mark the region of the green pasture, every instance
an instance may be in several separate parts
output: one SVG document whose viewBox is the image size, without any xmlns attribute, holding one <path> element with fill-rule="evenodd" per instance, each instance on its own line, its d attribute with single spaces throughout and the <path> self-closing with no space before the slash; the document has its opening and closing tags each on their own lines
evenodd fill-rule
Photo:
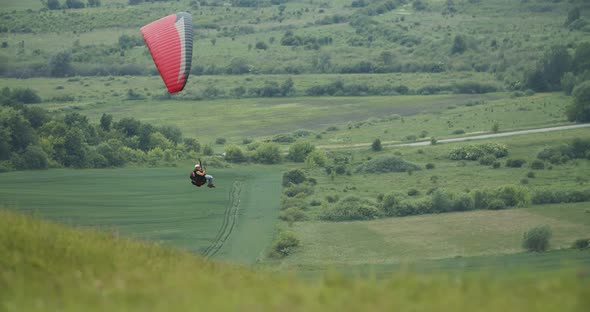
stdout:
<svg viewBox="0 0 590 312">
<path fill-rule="evenodd" d="M 419 191 L 416 198 L 424 197 L 430 191 L 436 188 L 442 188 L 447 191 L 461 193 L 487 189 L 493 189 L 506 185 L 525 185 L 531 193 L 542 189 L 559 190 L 588 189 L 587 177 L 590 173 L 590 161 L 582 159 L 572 160 L 565 164 L 557 165 L 546 164 L 545 170 L 534 170 L 530 168 L 531 162 L 537 158 L 537 154 L 545 148 L 573 141 L 574 138 L 588 138 L 588 128 L 531 134 L 491 139 L 411 147 L 386 147 L 380 152 L 371 151 L 370 146 L 349 150 L 345 149 L 333 151 L 349 158 L 351 162 L 346 168 L 352 175 L 327 175 L 323 168 L 308 169 L 307 174 L 316 179 L 318 183 L 314 188 L 314 194 L 309 198 L 322 201 L 329 195 L 337 195 L 341 198 L 351 195 L 375 201 L 380 194 L 394 193 L 403 198 L 411 198 L 406 194 L 411 190 Z M 488 142 L 494 142 L 506 145 L 509 155 L 498 160 L 501 165 L 497 169 L 482 165 L 477 161 L 457 161 L 448 159 L 448 154 L 452 149 L 471 144 L 481 144 Z M 395 155 L 420 166 L 422 170 L 415 171 L 410 174 L 406 172 L 374 174 L 355 173 L 357 166 L 368 159 L 388 156 Z M 520 168 L 511 168 L 506 166 L 506 159 L 522 159 L 527 162 Z M 321 212 L 319 206 L 310 208 L 307 214 L 313 218 Z M 434 169 L 424 169 L 429 163 L 434 165 Z M 533 177 L 528 176 L 533 171 Z M 522 184 L 524 179 L 527 184 Z"/>
<path fill-rule="evenodd" d="M 590 231 L 590 214 L 584 211 L 590 206 L 587 202 L 578 204 L 567 204 L 497 211 L 478 211 L 382 219 L 373 221 L 353 222 L 308 222 L 296 223 L 292 229 L 301 240 L 301 247 L 291 256 L 282 261 L 282 266 L 299 265 L 319 265 L 326 266 L 342 264 L 356 265 L 361 264 L 377 264 L 412 263 L 419 259 L 437 259 L 472 256 L 517 253 L 521 252 L 522 234 L 532 227 L 545 224 L 550 226 L 553 232 L 553 237 L 550 242 L 552 249 L 569 248 L 576 239 L 586 237 Z"/>
<path fill-rule="evenodd" d="M 278 208 L 280 176 L 276 169 L 264 167 L 256 168 L 214 169 L 210 173 L 215 176 L 217 188 L 209 189 L 205 187 L 197 188 L 191 185 L 188 178 L 192 165 L 186 163 L 184 168 L 139 168 L 84 170 L 53 169 L 46 171 L 0 173 L 0 207 L 13 209 L 74 226 L 92 227 L 115 232 L 125 236 L 159 242 L 202 254 L 213 244 L 220 245 L 214 254 L 216 258 L 248 263 L 253 263 L 269 244 L 272 239 Z M 225 222 L 231 222 L 230 227 L 221 234 L 220 229 Z M 223 234 L 223 244 L 219 244 L 217 235 Z M 226 217 L 226 211 L 231 211 L 232 215 Z"/>
</svg>

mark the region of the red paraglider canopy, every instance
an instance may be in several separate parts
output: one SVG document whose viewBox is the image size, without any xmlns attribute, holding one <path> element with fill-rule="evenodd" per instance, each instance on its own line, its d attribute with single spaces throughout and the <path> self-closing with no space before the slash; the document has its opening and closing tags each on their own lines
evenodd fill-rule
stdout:
<svg viewBox="0 0 590 312">
<path fill-rule="evenodd" d="M 170 15 L 160 19 L 142 27 L 141 32 L 151 54 L 155 64 L 170 94 L 182 91 L 187 82 L 191 66 L 192 56 L 192 19 L 190 14 L 185 12 Z"/>
</svg>

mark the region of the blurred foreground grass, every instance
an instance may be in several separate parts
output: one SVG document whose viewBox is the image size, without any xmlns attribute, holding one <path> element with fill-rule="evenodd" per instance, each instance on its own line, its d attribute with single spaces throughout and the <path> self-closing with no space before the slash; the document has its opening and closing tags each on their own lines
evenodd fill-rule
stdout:
<svg viewBox="0 0 590 312">
<path fill-rule="evenodd" d="M 0 209 L 0 311 L 227 311 L 294 311 L 298 310 L 313 311 L 392 311 L 587 311 L 590 306 L 590 278 L 588 268 L 564 268 L 542 272 L 528 272 L 519 270 L 473 273 L 444 273 L 440 272 L 420 273 L 409 271 L 397 272 L 386 278 L 364 277 L 351 278 L 331 271 L 313 279 L 304 279 L 292 273 L 276 273 L 233 265 L 212 262 L 187 252 L 150 243 L 122 238 L 115 234 L 86 229 L 75 229 Z"/>
</svg>

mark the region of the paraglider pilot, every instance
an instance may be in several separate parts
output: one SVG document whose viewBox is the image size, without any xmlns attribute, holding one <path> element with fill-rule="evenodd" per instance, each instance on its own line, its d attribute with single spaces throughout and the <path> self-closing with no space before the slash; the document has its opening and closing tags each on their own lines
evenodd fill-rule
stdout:
<svg viewBox="0 0 590 312">
<path fill-rule="evenodd" d="M 206 175 L 206 170 L 202 167 L 200 163 L 195 164 L 195 168 L 191 173 L 190 180 L 191 178 L 191 183 L 196 186 L 199 187 L 206 183 L 209 188 L 214 188 L 215 186 L 213 182 L 214 180 L 212 176 L 207 174 Z"/>
</svg>

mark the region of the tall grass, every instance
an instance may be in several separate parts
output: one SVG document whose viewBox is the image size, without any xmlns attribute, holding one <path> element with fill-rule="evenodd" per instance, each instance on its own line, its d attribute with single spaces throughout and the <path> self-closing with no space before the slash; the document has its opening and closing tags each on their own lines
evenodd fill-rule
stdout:
<svg viewBox="0 0 590 312">
<path fill-rule="evenodd" d="M 589 281 L 582 271 L 566 270 L 533 274 L 521 271 L 507 273 L 447 274 L 425 274 L 406 272 L 382 279 L 368 278 L 348 278 L 336 273 L 328 273 L 310 281 L 292 275 L 214 263 L 186 252 L 148 243 L 124 239 L 112 234 L 83 229 L 73 229 L 0 209 L 0 303 L 3 311 L 181 311 L 192 310 L 215 311 L 364 311 L 389 310 L 454 311 L 583 311 L 590 305 L 590 292 Z"/>
</svg>

